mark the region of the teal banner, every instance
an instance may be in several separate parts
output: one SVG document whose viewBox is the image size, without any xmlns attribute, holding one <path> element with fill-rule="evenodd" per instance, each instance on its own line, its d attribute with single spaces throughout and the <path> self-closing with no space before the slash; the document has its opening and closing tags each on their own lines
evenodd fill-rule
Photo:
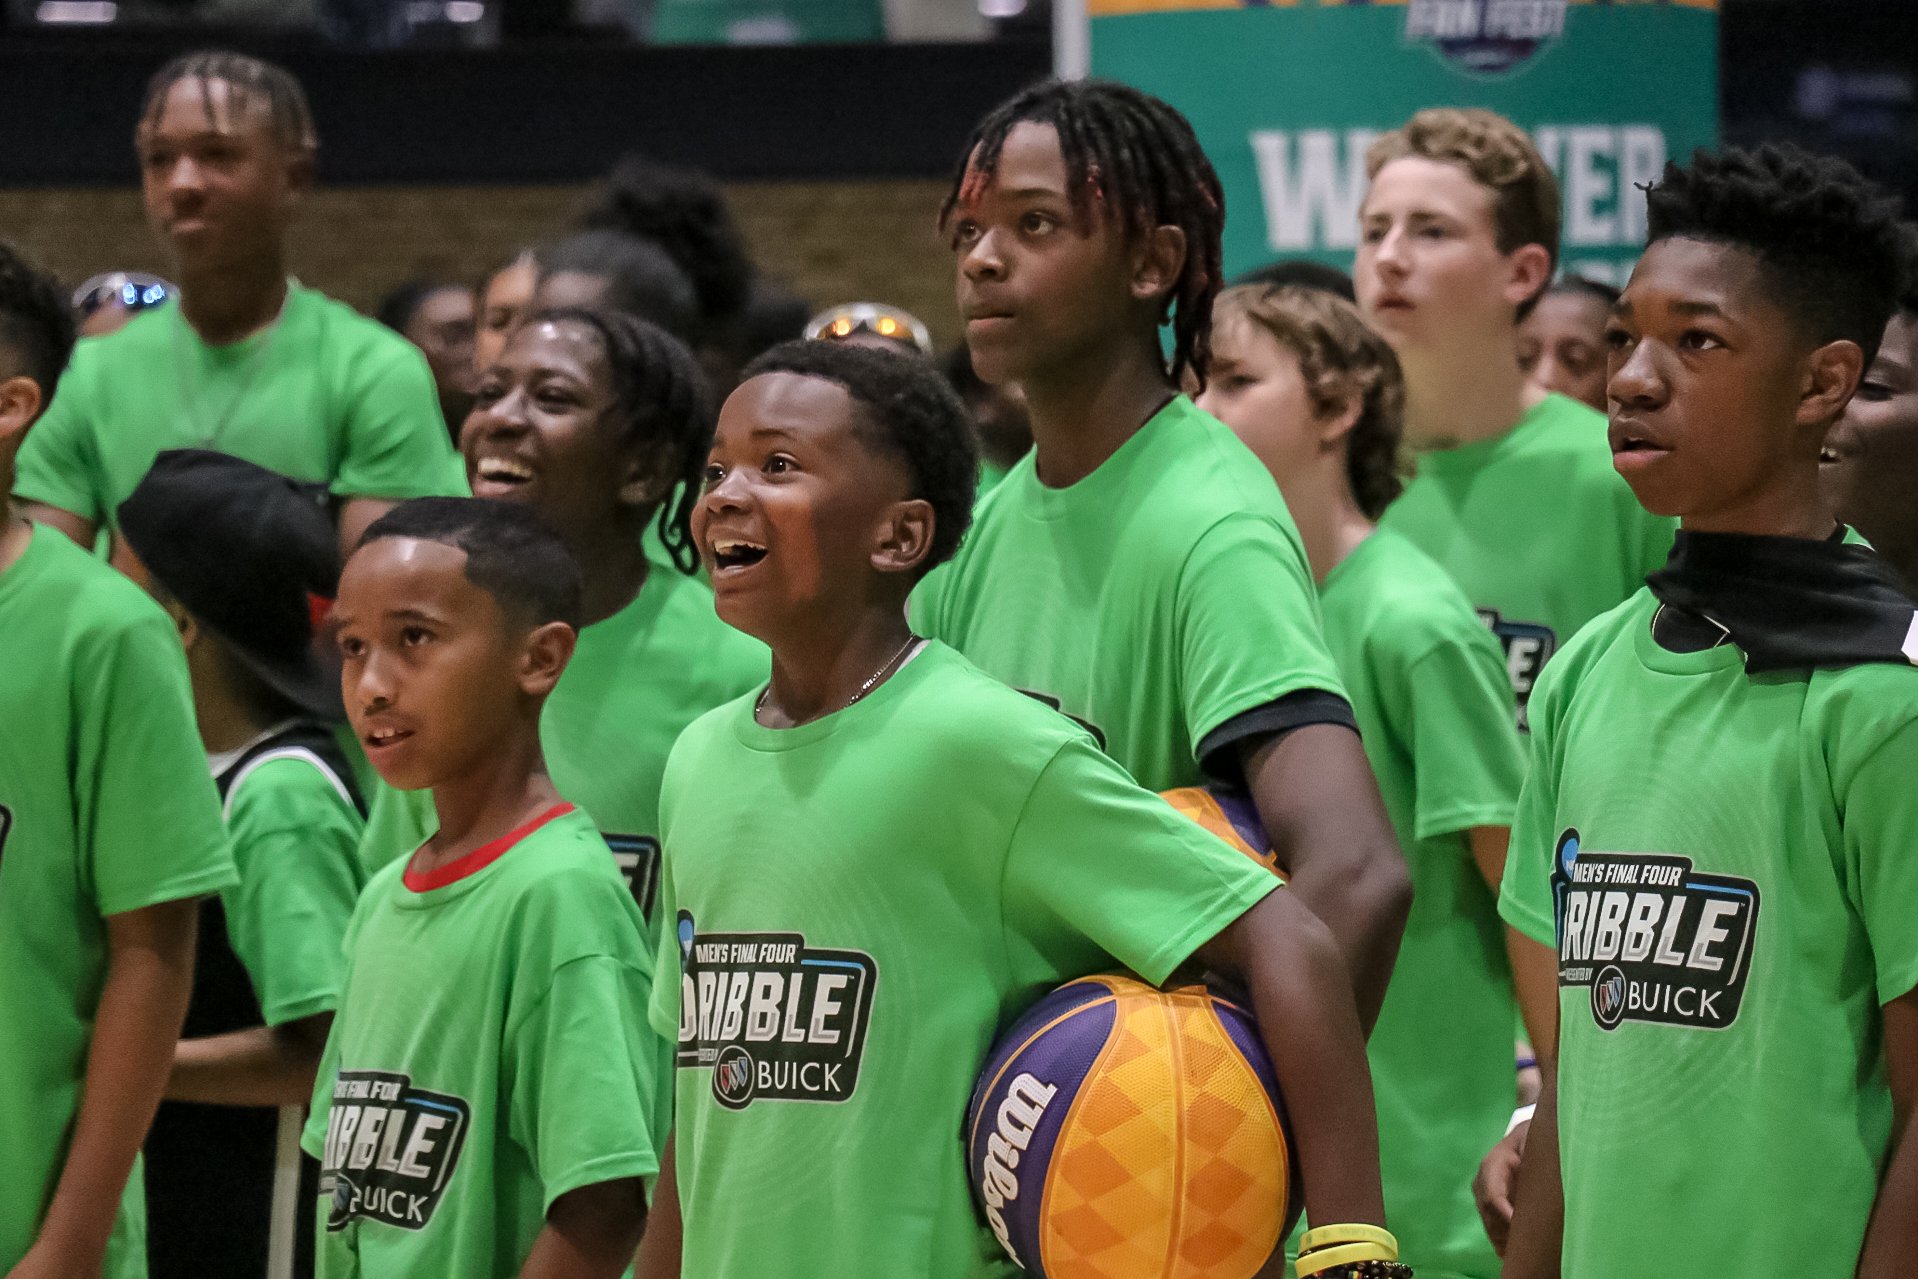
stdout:
<svg viewBox="0 0 1918 1279">
<path fill-rule="evenodd" d="M 1716 3 L 1579 0 L 1405 0 L 1394 3 L 1317 3 L 1171 8 L 1130 0 L 1087 0 L 1090 71 L 1126 81 L 1172 102 L 1189 117 L 1224 182 L 1227 199 L 1225 267 L 1234 274 L 1280 257 L 1313 257 L 1348 269 L 1357 240 L 1357 210 L 1365 188 L 1364 152 L 1373 138 L 1427 106 L 1475 106 L 1498 111 L 1528 129 L 1560 178 L 1564 201 L 1562 269 L 1621 283 L 1644 240 L 1644 199 L 1638 188 L 1656 177 L 1667 160 L 1716 143 L 1718 132 Z"/>
</svg>

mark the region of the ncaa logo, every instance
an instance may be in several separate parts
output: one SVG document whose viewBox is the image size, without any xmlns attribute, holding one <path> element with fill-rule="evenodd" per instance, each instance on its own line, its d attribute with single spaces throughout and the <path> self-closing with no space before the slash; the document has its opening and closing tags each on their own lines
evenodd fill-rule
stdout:
<svg viewBox="0 0 1918 1279">
<path fill-rule="evenodd" d="M 1404 34 L 1406 41 L 1430 43 L 1444 59 L 1466 72 L 1494 77 L 1520 69 L 1563 33 L 1568 0 L 1408 0 Z"/>
<path fill-rule="evenodd" d="M 753 1097 L 755 1068 L 753 1059 L 747 1051 L 737 1045 L 730 1045 L 722 1050 L 713 1068 L 713 1092 L 718 1103 L 730 1109 L 742 1109 L 750 1103 Z"/>
<path fill-rule="evenodd" d="M 1619 967 L 1609 965 L 1600 970 L 1592 984 L 1592 1007 L 1595 1020 L 1600 1028 L 1608 1031 L 1616 1029 L 1622 1020 L 1626 1009 L 1626 977 Z"/>
</svg>

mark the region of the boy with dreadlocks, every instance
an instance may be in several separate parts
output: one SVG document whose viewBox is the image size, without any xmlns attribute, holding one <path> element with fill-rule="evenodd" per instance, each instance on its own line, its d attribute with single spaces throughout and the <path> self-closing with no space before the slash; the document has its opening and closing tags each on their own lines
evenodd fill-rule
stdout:
<svg viewBox="0 0 1918 1279">
<path fill-rule="evenodd" d="M 1892 202 L 1842 162 L 1768 148 L 1698 155 L 1688 169 L 1671 165 L 1649 195 L 1649 242 L 1608 324 L 1613 463 L 1648 510 L 1683 521 L 1670 560 L 1641 590 L 1580 633 L 1548 666 L 1532 702 L 1533 767 L 1521 795 L 1500 903 L 1507 922 L 1558 952 L 1559 1051 L 1530 1130 L 1504 1276 L 1596 1279 L 1652 1273 L 1883 1279 L 1910 1275 L 1918 1238 L 1918 869 L 1910 839 L 1918 824 L 1918 613 L 1893 569 L 1836 520 L 1819 476 L 1819 447 L 1870 364 L 1908 268 Z"/>
<path fill-rule="evenodd" d="M 209 52 L 182 56 L 164 66 L 151 82 L 136 133 L 148 219 L 173 256 L 180 299 L 142 312 L 116 334 L 81 344 L 58 398 L 20 455 L 17 489 L 34 516 L 90 546 L 163 450 L 188 447 L 226 452 L 298 480 L 324 484 L 336 500 L 343 547 L 396 498 L 453 491 L 455 472 L 431 374 L 419 352 L 385 327 L 287 277 L 286 231 L 311 186 L 317 140 L 303 93 L 294 78 L 276 66 L 235 53 Z"/>
<path fill-rule="evenodd" d="M 912 618 L 919 632 L 946 641 L 986 671 L 1077 718 L 1142 785 L 1160 791 L 1213 780 L 1248 789 L 1293 890 L 1339 941 L 1365 1026 L 1376 1019 L 1409 903 L 1409 884 L 1333 662 L 1321 637 L 1313 584 L 1297 531 L 1269 474 L 1229 430 L 1178 391 L 1182 379 L 1202 389 L 1208 366 L 1212 301 L 1219 290 L 1223 191 L 1187 122 L 1169 105 L 1121 84 L 1094 80 L 1036 85 L 996 109 L 975 131 L 941 216 L 956 255 L 958 296 L 976 371 L 990 384 L 1019 383 L 1028 402 L 1035 447 L 982 503 L 975 528 L 952 562 L 930 574 L 913 595 Z M 1169 317 L 1175 337 L 1170 362 L 1162 355 L 1159 332 Z"/>
</svg>

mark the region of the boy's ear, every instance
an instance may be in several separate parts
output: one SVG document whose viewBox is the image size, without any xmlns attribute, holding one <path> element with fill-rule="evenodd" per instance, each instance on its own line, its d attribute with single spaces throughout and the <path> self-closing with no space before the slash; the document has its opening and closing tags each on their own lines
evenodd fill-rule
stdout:
<svg viewBox="0 0 1918 1279">
<path fill-rule="evenodd" d="M 1536 296 L 1551 282 L 1552 254 L 1544 245 L 1535 243 L 1520 246 L 1507 257 L 1508 274 L 1503 293 L 1507 302 L 1516 308 Z"/>
<path fill-rule="evenodd" d="M 1134 298 L 1143 301 L 1164 297 L 1174 288 L 1185 264 L 1188 247 L 1183 229 L 1175 226 L 1163 225 L 1151 228 L 1140 240 L 1135 251 L 1130 292 Z"/>
<path fill-rule="evenodd" d="M 172 621 L 179 636 L 183 650 L 192 651 L 196 646 L 203 633 L 196 620 L 178 601 L 168 600 L 161 605 Z"/>
<path fill-rule="evenodd" d="M 1813 351 L 1808 360 L 1805 380 L 1795 418 L 1799 427 L 1815 427 L 1821 432 L 1841 414 L 1855 391 L 1864 371 L 1865 364 L 1862 350 L 1854 341 L 1842 340 L 1824 344 Z"/>
<path fill-rule="evenodd" d="M 36 379 L 23 375 L 17 375 L 0 382 L 0 440 L 16 441 L 40 413 L 44 405 L 41 387 Z"/>
<path fill-rule="evenodd" d="M 666 488 L 657 472 L 658 456 L 648 453 L 628 458 L 626 472 L 618 491 L 618 500 L 622 505 L 638 507 L 653 506 L 663 500 Z"/>
<path fill-rule="evenodd" d="M 542 625 L 529 632 L 523 644 L 518 682 L 522 692 L 529 696 L 543 697 L 552 691 L 571 659 L 577 643 L 577 630 L 564 622 L 554 621 Z"/>
<path fill-rule="evenodd" d="M 316 158 L 313 149 L 305 147 L 288 147 L 286 175 L 287 188 L 293 207 L 299 207 L 315 184 Z"/>
<path fill-rule="evenodd" d="M 936 525 L 936 517 L 931 503 L 923 499 L 908 499 L 894 504 L 885 515 L 871 559 L 874 568 L 881 572 L 913 572 L 929 553 Z"/>
<path fill-rule="evenodd" d="M 1317 435 L 1321 443 L 1328 446 L 1342 443 L 1354 429 L 1364 410 L 1363 397 L 1350 388 L 1342 392 L 1339 404 L 1329 412 L 1318 417 L 1315 426 Z"/>
</svg>

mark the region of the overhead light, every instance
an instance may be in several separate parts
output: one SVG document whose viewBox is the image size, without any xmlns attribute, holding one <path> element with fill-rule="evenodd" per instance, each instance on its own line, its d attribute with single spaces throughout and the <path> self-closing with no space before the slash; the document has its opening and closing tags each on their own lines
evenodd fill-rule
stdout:
<svg viewBox="0 0 1918 1279">
<path fill-rule="evenodd" d="M 445 7 L 445 17 L 448 22 L 462 24 L 478 23 L 484 19 L 486 10 L 482 0 L 447 0 Z"/>
<path fill-rule="evenodd" d="M 110 0 L 41 0 L 34 14 L 39 23 L 50 25 L 103 25 L 113 23 L 117 17 L 117 4 Z"/>
</svg>

